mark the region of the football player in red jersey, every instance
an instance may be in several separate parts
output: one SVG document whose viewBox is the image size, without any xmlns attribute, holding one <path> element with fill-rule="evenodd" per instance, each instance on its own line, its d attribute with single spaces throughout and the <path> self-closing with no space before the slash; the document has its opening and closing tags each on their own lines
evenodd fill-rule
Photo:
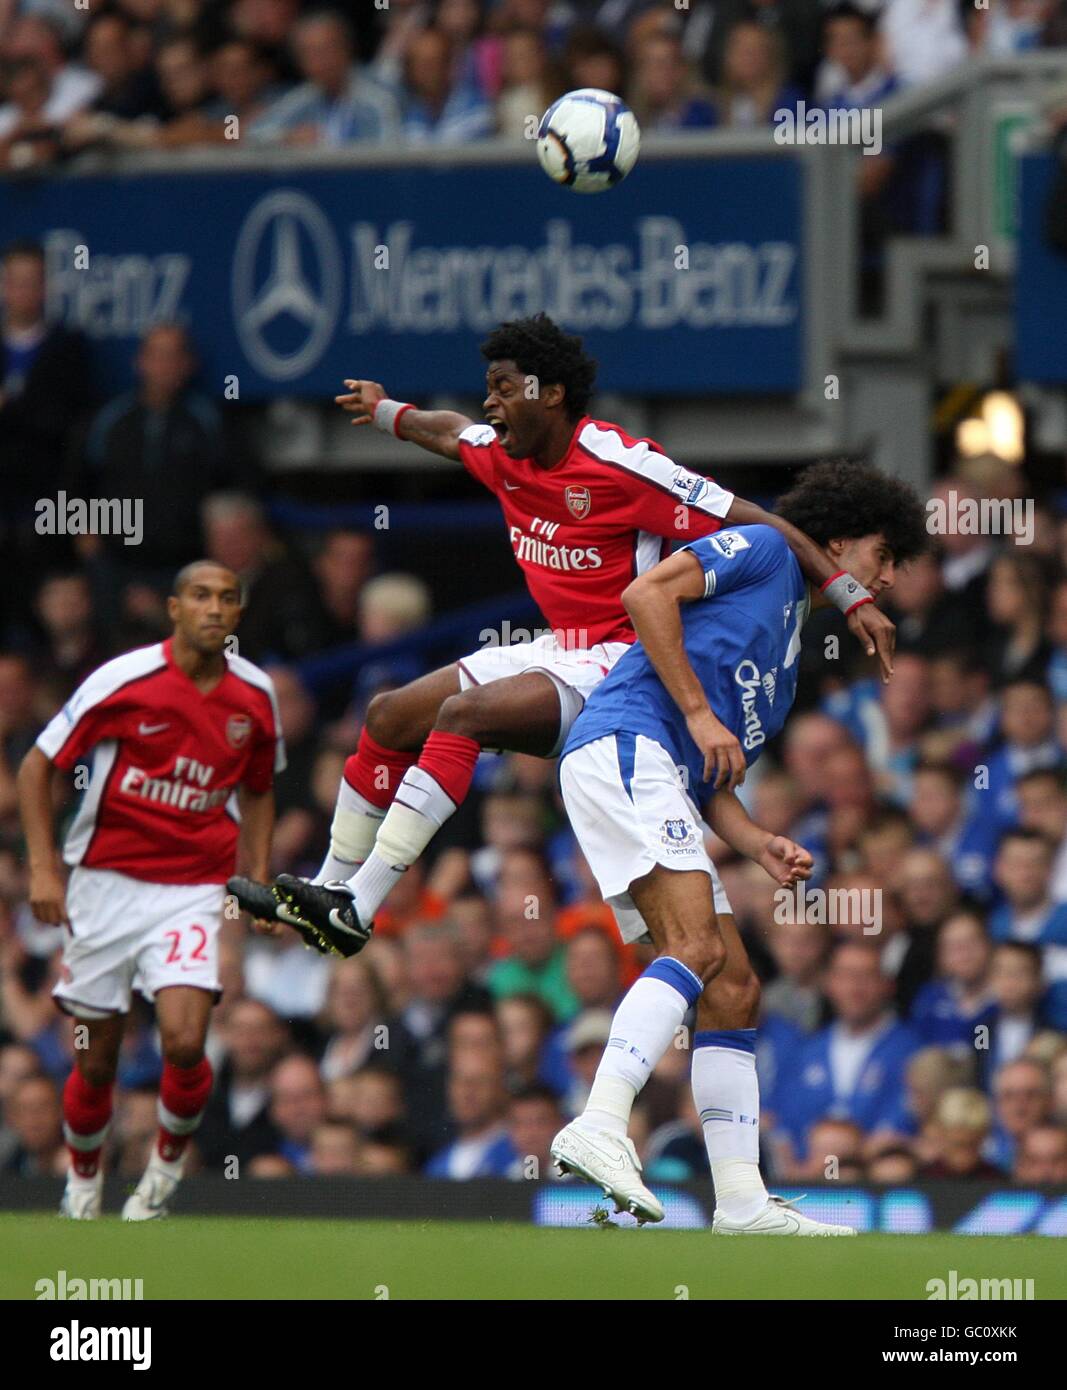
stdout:
<svg viewBox="0 0 1067 1390">
<path fill-rule="evenodd" d="M 239 845 L 253 873 L 266 873 L 274 817 L 273 774 L 285 766 L 279 719 L 271 678 L 243 657 L 227 655 L 226 645 L 241 615 L 240 584 L 235 574 L 211 561 L 197 561 L 179 572 L 168 605 L 173 637 L 108 661 L 85 680 L 24 758 L 18 777 L 19 805 L 29 858 L 31 907 L 37 920 L 67 928 L 56 1003 L 85 1027 L 63 1095 L 64 1128 L 71 1162 L 61 1212 L 75 1219 L 93 1219 L 100 1214 L 103 1176 L 100 1159 L 111 1117 L 114 1078 L 132 988 L 154 1002 L 164 1060 L 159 1099 L 159 1131 L 146 1172 L 122 1210 L 127 1221 L 163 1216 L 181 1177 L 185 1150 L 210 1096 L 213 1072 L 204 1050 L 211 1008 L 219 996 L 218 945 L 227 877 L 233 873 Z M 63 858 L 72 871 L 66 884 L 54 839 L 52 788 L 54 767 L 67 772 L 93 759 L 82 801 L 65 839 Z"/>
<path fill-rule="evenodd" d="M 532 642 L 489 647 L 371 701 L 357 751 L 346 764 L 332 827 L 330 851 L 315 881 L 282 874 L 272 886 L 231 879 L 230 890 L 255 917 L 320 931 L 323 948 L 354 954 L 368 939 L 375 913 L 389 891 L 467 794 L 477 758 L 484 747 L 555 757 L 589 694 L 635 637 L 620 596 L 631 580 L 667 557 L 672 543 L 692 540 L 731 525 L 766 523 L 783 532 L 805 575 L 840 607 L 869 654 L 878 653 L 885 678 L 891 671 L 894 627 L 852 576 L 835 572 L 825 553 L 798 529 L 672 461 L 652 440 L 632 438 L 617 426 L 587 416 L 597 368 L 576 337 L 565 334 L 544 314 L 498 326 L 481 347 L 488 364 L 484 425 L 449 411 L 426 411 L 389 399 L 379 383 L 351 379 L 338 402 L 358 426 L 367 424 L 460 462 L 498 497 L 516 559 L 552 631 Z M 709 752 L 723 730 L 709 726 L 706 736 Z M 739 747 L 728 750 L 733 763 L 744 766 Z"/>
</svg>

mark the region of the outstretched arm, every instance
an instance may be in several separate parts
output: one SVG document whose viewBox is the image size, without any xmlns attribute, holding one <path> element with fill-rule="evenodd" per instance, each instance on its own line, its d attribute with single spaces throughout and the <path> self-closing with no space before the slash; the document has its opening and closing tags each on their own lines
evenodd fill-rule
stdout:
<svg viewBox="0 0 1067 1390">
<path fill-rule="evenodd" d="M 711 800 L 708 816 L 709 825 L 723 841 L 738 853 L 758 864 L 781 886 L 787 887 L 812 875 L 813 863 L 810 853 L 787 837 L 773 835 L 753 822 L 733 791 L 724 789 Z"/>
<path fill-rule="evenodd" d="M 679 551 L 630 583 L 622 595 L 622 601 L 634 624 L 634 628 L 660 680 L 685 717 L 689 733 L 704 757 L 704 779 L 713 780 L 716 790 L 724 786 L 731 789 L 745 780 L 746 762 L 738 739 L 715 715 L 685 651 L 680 605 L 705 597 L 706 579 L 700 563 L 690 551 Z"/>
<path fill-rule="evenodd" d="M 474 422 L 457 412 L 419 410 L 412 406 L 390 400 L 381 384 L 361 379 L 344 379 L 349 393 L 336 396 L 335 400 L 345 412 L 353 416 L 352 423 L 356 425 L 373 424 L 396 437 L 415 443 L 431 452 L 453 460 L 460 460 L 459 435 Z"/>
<path fill-rule="evenodd" d="M 805 578 L 822 591 L 841 570 L 810 537 L 787 521 L 749 501 L 735 496 L 726 517 L 726 523 L 734 525 L 764 524 L 772 527 L 781 533 L 793 552 Z M 893 622 L 868 597 L 846 612 L 849 629 L 864 646 L 868 657 L 877 654 L 884 681 L 891 676 L 896 631 Z"/>
<path fill-rule="evenodd" d="M 65 902 L 65 889 L 60 859 L 54 836 L 52 788 L 53 764 L 35 744 L 26 754 L 19 769 L 17 785 L 21 823 L 26 844 L 29 869 L 29 898 L 34 917 L 40 922 L 52 925 L 69 925 Z"/>
</svg>

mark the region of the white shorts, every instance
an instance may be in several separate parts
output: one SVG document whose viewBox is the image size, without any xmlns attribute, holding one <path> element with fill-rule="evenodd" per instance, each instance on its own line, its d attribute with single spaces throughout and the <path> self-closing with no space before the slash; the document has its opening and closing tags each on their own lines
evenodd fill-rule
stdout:
<svg viewBox="0 0 1067 1390">
<path fill-rule="evenodd" d="M 556 687 L 560 699 L 561 717 L 559 738 L 547 757 L 557 756 L 588 697 L 607 675 L 615 663 L 629 648 L 629 643 L 618 641 L 597 644 L 590 648 L 568 649 L 560 643 L 554 633 L 549 632 L 530 642 L 517 642 L 502 646 L 487 646 L 459 660 L 461 690 L 531 671 L 540 671 L 547 675 Z"/>
<path fill-rule="evenodd" d="M 620 734 L 602 737 L 569 753 L 561 765 L 560 782 L 568 817 L 604 899 L 613 910 L 624 942 L 643 940 L 648 931 L 628 891 L 631 884 L 659 864 L 669 869 L 703 871 L 711 878 L 716 913 L 729 915 L 733 909 L 705 847 L 705 835 L 711 832 L 683 786 L 674 760 L 659 743 L 643 735 Z"/>
<path fill-rule="evenodd" d="M 153 884 L 111 870 L 74 867 L 67 888 L 67 908 L 72 930 L 64 945 L 60 981 L 52 993 L 60 1008 L 76 1017 L 91 1019 L 129 1012 L 131 992 L 135 988 L 151 1003 L 160 989 L 175 985 L 198 987 L 218 995 L 221 991 L 218 975 L 218 939 L 226 888 L 222 885 Z"/>
</svg>

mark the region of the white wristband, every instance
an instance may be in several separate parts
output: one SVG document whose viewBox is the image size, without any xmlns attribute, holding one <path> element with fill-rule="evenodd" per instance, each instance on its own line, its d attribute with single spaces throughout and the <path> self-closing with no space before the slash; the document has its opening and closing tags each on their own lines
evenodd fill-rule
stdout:
<svg viewBox="0 0 1067 1390">
<path fill-rule="evenodd" d="M 411 404 L 384 398 L 375 407 L 372 416 L 372 423 L 380 430 L 398 437 L 397 423 L 403 412 L 413 408 Z"/>
<path fill-rule="evenodd" d="M 842 571 L 830 578 L 822 587 L 822 591 L 841 612 L 847 615 L 864 603 L 873 602 L 873 597 L 850 573 Z"/>
</svg>

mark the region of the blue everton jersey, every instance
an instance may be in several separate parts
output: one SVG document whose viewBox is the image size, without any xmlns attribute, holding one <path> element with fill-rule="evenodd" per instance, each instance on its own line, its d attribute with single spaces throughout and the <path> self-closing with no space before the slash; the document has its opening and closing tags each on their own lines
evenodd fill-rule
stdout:
<svg viewBox="0 0 1067 1390">
<path fill-rule="evenodd" d="M 795 558 L 779 531 L 763 524 L 717 532 L 686 547 L 702 565 L 706 578 L 704 598 L 681 606 L 685 650 L 716 717 L 737 736 L 748 764 L 754 762 L 767 741 L 780 731 L 796 694 L 801 627 L 809 609 L 806 586 Z M 665 747 L 679 767 L 688 769 L 688 792 L 701 804 L 713 791 L 703 777 L 703 759 L 687 729 L 685 719 L 656 674 L 639 640 L 625 653 L 589 699 L 564 745 L 563 756 L 601 737 L 622 732 L 647 735 Z"/>
</svg>

